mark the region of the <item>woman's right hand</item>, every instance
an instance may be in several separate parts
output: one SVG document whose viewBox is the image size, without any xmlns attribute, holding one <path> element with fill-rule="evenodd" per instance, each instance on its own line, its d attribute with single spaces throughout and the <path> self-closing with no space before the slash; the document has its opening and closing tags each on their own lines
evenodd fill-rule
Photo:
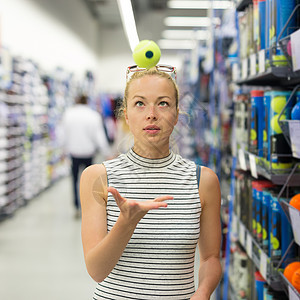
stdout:
<svg viewBox="0 0 300 300">
<path fill-rule="evenodd" d="M 116 189 L 112 187 L 108 187 L 106 190 L 112 194 L 120 210 L 120 214 L 127 222 L 136 226 L 141 219 L 146 215 L 149 210 L 156 209 L 163 207 L 167 207 L 165 200 L 172 200 L 174 196 L 162 196 L 158 197 L 153 200 L 141 201 L 132 200 L 124 198 L 120 194 Z"/>
</svg>

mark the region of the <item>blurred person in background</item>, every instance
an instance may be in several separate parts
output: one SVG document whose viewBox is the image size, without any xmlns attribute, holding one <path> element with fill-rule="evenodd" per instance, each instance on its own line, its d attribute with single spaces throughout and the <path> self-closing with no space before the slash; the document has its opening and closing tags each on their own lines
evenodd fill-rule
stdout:
<svg viewBox="0 0 300 300">
<path fill-rule="evenodd" d="M 70 157 L 71 161 L 71 165 L 73 186 L 74 197 L 75 217 L 80 217 L 81 213 L 78 191 L 78 178 L 80 174 L 80 170 L 92 165 L 96 154 L 100 150 L 102 155 L 107 158 L 109 154 L 109 146 L 103 125 L 103 122 L 100 114 L 88 106 L 88 96 L 81 94 L 76 99 L 75 105 L 67 109 L 64 114 L 62 119 L 63 133 L 64 148 L 66 152 Z"/>
</svg>

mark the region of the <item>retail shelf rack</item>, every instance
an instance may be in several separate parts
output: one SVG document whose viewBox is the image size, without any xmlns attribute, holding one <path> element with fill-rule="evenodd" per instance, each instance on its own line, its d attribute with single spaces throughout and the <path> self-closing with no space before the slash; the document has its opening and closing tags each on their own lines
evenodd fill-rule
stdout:
<svg viewBox="0 0 300 300">
<path fill-rule="evenodd" d="M 240 219 L 233 213 L 232 226 L 232 234 L 236 235 L 237 239 L 246 251 L 247 254 L 252 261 L 270 286 L 275 290 L 279 291 L 284 290 L 285 286 L 282 282 L 278 269 L 279 268 L 273 267 L 279 262 L 271 261 L 271 260 L 253 237 L 252 235 Z"/>
<path fill-rule="evenodd" d="M 259 175 L 271 181 L 277 185 L 284 185 L 288 179 L 289 181 L 289 186 L 299 186 L 300 178 L 300 169 L 298 166 L 293 172 L 293 169 L 273 169 L 271 163 L 266 162 L 263 158 L 257 156 L 247 151 L 239 149 L 238 154 L 238 163 L 239 161 L 238 167 L 245 171 L 250 170 L 253 177 L 257 178 Z"/>
<path fill-rule="evenodd" d="M 294 299 L 294 300 L 298 299 L 299 300 L 300 298 L 300 294 L 294 287 L 285 277 L 282 272 L 279 272 L 280 278 L 281 276 L 282 281 L 284 284 L 288 294 L 289 295 L 289 299 Z"/>
<path fill-rule="evenodd" d="M 247 78 L 235 81 L 236 84 L 241 85 L 243 84 L 257 86 L 281 86 L 286 87 L 293 86 L 300 83 L 300 72 L 293 72 L 287 67 L 270 67 L 264 72 L 259 73 L 255 75 L 247 76 Z"/>
</svg>

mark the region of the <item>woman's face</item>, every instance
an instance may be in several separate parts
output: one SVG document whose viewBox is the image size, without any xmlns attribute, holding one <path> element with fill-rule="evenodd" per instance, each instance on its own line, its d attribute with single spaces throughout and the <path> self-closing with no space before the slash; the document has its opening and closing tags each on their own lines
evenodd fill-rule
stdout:
<svg viewBox="0 0 300 300">
<path fill-rule="evenodd" d="M 168 79 L 153 75 L 147 75 L 143 77 L 132 81 L 128 91 L 127 106 L 124 112 L 126 121 L 131 131 L 134 136 L 135 144 L 138 142 L 140 147 L 154 145 L 159 149 L 169 148 L 169 138 L 178 120 L 178 109 L 176 106 L 175 91 L 173 86 Z"/>
</svg>

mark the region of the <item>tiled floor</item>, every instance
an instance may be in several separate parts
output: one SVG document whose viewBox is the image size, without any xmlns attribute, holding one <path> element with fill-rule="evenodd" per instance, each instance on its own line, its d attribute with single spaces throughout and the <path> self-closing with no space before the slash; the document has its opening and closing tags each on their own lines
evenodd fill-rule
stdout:
<svg viewBox="0 0 300 300">
<path fill-rule="evenodd" d="M 72 203 L 70 178 L 64 178 L 42 193 L 37 198 L 30 201 L 28 205 L 20 209 L 10 218 L 0 223 L 0 300 L 78 300 L 91 299 L 96 284 L 88 275 L 85 268 L 82 249 L 80 231 L 80 219 L 75 219 Z M 197 258 L 195 271 L 198 269 L 199 262 Z M 196 271 L 195 280 L 197 275 Z"/>
<path fill-rule="evenodd" d="M 72 205 L 71 192 L 71 183 L 70 178 L 64 178 L 35 198 L 28 205 L 18 210 L 13 217 L 0 223 L 0 299 L 7 300 L 55 300 L 70 299 L 75 300 L 92 299 L 95 284 L 86 271 L 83 258 L 80 231 L 80 219 L 75 219 Z"/>
</svg>

